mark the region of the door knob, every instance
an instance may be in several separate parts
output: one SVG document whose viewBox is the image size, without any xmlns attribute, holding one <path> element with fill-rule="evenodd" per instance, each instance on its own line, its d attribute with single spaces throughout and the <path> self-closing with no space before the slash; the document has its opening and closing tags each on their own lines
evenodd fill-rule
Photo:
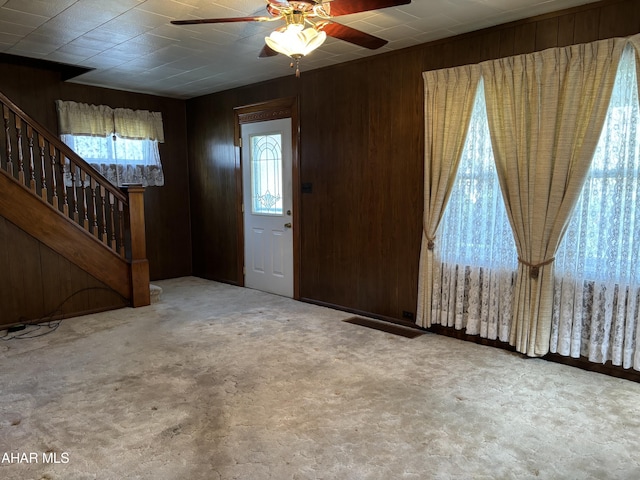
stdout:
<svg viewBox="0 0 640 480">
<path fill-rule="evenodd" d="M 287 223 L 283 225 L 285 226 L 283 227 L 288 228 L 292 228 L 292 224 L 291 223 Z"/>
</svg>

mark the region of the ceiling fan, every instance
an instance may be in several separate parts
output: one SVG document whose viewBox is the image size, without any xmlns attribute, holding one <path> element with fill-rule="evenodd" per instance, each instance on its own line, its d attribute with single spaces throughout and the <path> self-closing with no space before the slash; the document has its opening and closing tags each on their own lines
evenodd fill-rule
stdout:
<svg viewBox="0 0 640 480">
<path fill-rule="evenodd" d="M 269 16 L 254 16 L 185 20 L 175 20 L 170 22 L 175 25 L 245 22 L 272 22 L 284 19 L 285 24 L 274 31 L 265 39 L 265 44 L 258 57 L 269 57 L 282 53 L 294 59 L 296 67 L 296 75 L 299 75 L 298 63 L 300 59 L 321 45 L 328 35 L 368 49 L 376 49 L 385 45 L 387 41 L 356 29 L 335 22 L 331 19 L 338 16 L 409 4 L 411 0 L 298 0 L 293 1 L 277 0 L 267 0 L 266 10 Z"/>
</svg>

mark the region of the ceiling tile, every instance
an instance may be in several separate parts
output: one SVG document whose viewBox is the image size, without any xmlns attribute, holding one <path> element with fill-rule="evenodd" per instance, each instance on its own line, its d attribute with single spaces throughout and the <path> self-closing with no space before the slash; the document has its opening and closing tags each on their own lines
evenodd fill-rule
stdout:
<svg viewBox="0 0 640 480">
<path fill-rule="evenodd" d="M 9 0 L 3 5 L 7 8 L 23 12 L 41 16 L 45 16 L 50 18 L 60 13 L 73 4 L 77 0 L 58 0 L 54 1 L 34 0 Z"/>
<path fill-rule="evenodd" d="M 266 0 L 0 0 L 0 51 L 36 58 L 43 58 L 95 69 L 72 81 L 126 90 L 185 98 L 239 86 L 255 81 L 292 75 L 291 60 L 283 55 L 267 58 L 257 58 L 266 37 L 273 29 L 284 26 L 284 21 L 223 23 L 181 26 L 171 25 L 170 20 L 189 18 L 216 18 L 266 15 Z M 300 62 L 302 72 L 391 51 L 488 26 L 596 1 L 590 0 L 413 0 L 410 4 L 338 17 L 337 22 L 386 39 L 390 43 L 377 50 L 370 50 L 331 37 L 317 50 Z"/>
<path fill-rule="evenodd" d="M 49 19 L 49 17 L 37 14 L 29 13 L 17 10 L 10 9 L 5 6 L 0 8 L 0 20 L 18 25 L 34 28 L 34 29 L 41 25 Z"/>
</svg>

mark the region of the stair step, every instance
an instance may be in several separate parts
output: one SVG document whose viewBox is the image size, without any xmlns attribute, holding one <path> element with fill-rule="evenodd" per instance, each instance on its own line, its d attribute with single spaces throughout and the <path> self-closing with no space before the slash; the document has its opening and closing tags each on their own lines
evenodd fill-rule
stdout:
<svg viewBox="0 0 640 480">
<path fill-rule="evenodd" d="M 150 284 L 150 300 L 151 304 L 160 302 L 161 300 L 162 288 L 159 286 L 152 284 Z"/>
</svg>

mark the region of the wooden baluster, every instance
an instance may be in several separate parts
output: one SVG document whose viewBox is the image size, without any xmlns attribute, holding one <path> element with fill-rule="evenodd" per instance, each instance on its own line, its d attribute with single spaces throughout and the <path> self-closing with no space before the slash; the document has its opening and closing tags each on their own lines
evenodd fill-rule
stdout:
<svg viewBox="0 0 640 480">
<path fill-rule="evenodd" d="M 36 193 L 36 179 L 35 172 L 34 147 L 34 133 L 33 129 L 31 125 L 27 124 L 27 136 L 29 160 L 29 166 L 28 164 L 29 172 L 29 177 L 30 179 L 29 186 L 32 192 Z"/>
<path fill-rule="evenodd" d="M 7 163 L 6 168 L 7 172 L 12 176 L 14 175 L 13 161 L 12 156 L 12 146 L 10 128 L 10 112 L 8 106 L 3 104 L 3 112 L 5 132 L 5 139 L 6 159 Z"/>
<path fill-rule="evenodd" d="M 81 186 L 80 184 L 82 198 L 83 202 L 83 228 L 88 231 L 89 231 L 88 205 L 87 199 L 86 184 L 86 173 L 82 168 L 80 171 L 80 180 Z"/>
<path fill-rule="evenodd" d="M 119 253 L 121 257 L 125 258 L 125 239 L 124 241 L 125 225 L 124 204 L 122 201 L 118 201 L 119 211 Z"/>
<path fill-rule="evenodd" d="M 16 146 L 18 157 L 18 177 L 21 184 L 25 185 L 24 162 L 22 146 L 22 121 L 19 116 L 15 116 L 16 142 Z"/>
<path fill-rule="evenodd" d="M 58 184 L 57 180 L 58 176 L 57 153 L 55 146 L 49 143 L 49 153 L 51 168 L 51 177 L 52 199 L 52 204 L 56 210 L 59 210 L 58 193 Z M 61 183 L 64 185 L 64 182 Z"/>
<path fill-rule="evenodd" d="M 96 193 L 97 189 L 97 185 L 96 181 L 93 176 L 90 179 L 90 185 L 92 197 L 93 213 L 93 223 L 92 227 L 93 229 L 93 233 L 96 238 L 99 238 L 98 218 L 97 201 L 97 195 Z"/>
<path fill-rule="evenodd" d="M 63 208 L 63 212 L 65 216 L 69 216 L 69 203 L 67 185 L 67 174 L 64 170 L 66 164 L 67 166 L 67 161 L 66 157 L 60 158 L 60 162 L 64 161 L 64 163 L 60 163 L 60 166 L 62 174 Z M 68 178 L 72 178 L 70 172 Z"/>
<path fill-rule="evenodd" d="M 100 195 L 102 207 L 102 222 L 100 238 L 105 245 L 109 244 L 108 243 L 107 226 L 107 207 L 108 209 L 105 187 L 100 184 Z"/>
<path fill-rule="evenodd" d="M 62 183 L 63 189 L 62 187 L 63 195 L 63 212 L 65 216 L 69 216 L 69 203 L 67 185 L 67 173 L 63 171 L 62 178 Z M 61 164 L 61 168 L 63 168 L 64 170 L 64 168 Z M 65 164 L 66 162 L 66 157 L 65 159 Z"/>
<path fill-rule="evenodd" d="M 79 223 L 79 219 L 78 202 L 76 184 L 76 174 L 77 168 L 75 164 L 71 161 L 69 161 L 69 166 L 71 182 L 72 195 L 73 219 L 76 223 Z"/>
<path fill-rule="evenodd" d="M 116 231 L 115 224 L 115 204 L 114 206 L 115 199 L 114 195 L 109 191 L 109 203 L 111 220 L 110 225 L 111 223 L 111 248 L 117 253 Z"/>
<path fill-rule="evenodd" d="M 6 171 L 7 165 L 7 160 L 5 157 L 5 150 L 4 152 L 3 150 L 2 155 L 0 155 L 0 169 L 5 169 Z M 4 102 L 3 104 L 0 100 L 0 108 L 1 110 L 4 106 Z"/>
<path fill-rule="evenodd" d="M 41 192 L 41 197 L 44 201 L 48 201 L 48 196 L 46 166 L 46 156 L 45 152 L 46 148 L 45 138 L 40 134 L 38 134 L 38 141 L 40 153 L 40 164 Z"/>
</svg>

